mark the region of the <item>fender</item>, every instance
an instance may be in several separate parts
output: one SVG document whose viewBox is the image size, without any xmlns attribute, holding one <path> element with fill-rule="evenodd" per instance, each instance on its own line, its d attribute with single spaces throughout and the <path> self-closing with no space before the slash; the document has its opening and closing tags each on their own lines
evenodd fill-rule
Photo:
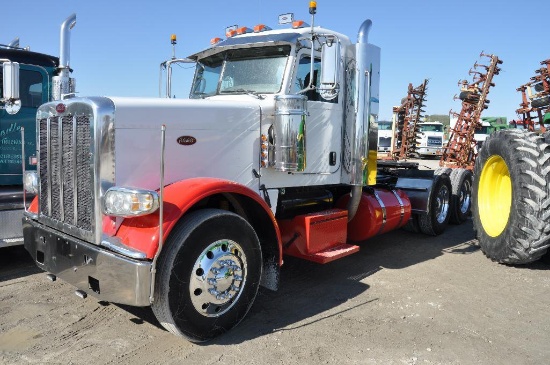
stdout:
<svg viewBox="0 0 550 365">
<path fill-rule="evenodd" d="M 282 246 L 280 233 L 277 222 L 271 210 L 264 200 L 255 192 L 243 185 L 231 181 L 215 178 L 193 178 L 180 181 L 169 185 L 164 188 L 164 212 L 163 237 L 165 241 L 173 228 L 182 216 L 197 203 L 209 196 L 221 193 L 231 193 L 241 195 L 251 199 L 263 209 L 270 219 L 274 229 L 279 253 L 279 266 L 282 265 Z M 145 253 L 147 258 L 152 259 L 158 248 L 158 235 L 159 211 L 148 215 L 124 219 L 116 234 L 123 244 Z"/>
</svg>

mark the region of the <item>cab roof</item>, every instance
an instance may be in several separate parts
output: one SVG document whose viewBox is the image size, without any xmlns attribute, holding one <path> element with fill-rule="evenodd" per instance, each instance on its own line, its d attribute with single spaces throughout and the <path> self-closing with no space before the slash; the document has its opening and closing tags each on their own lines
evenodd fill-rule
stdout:
<svg viewBox="0 0 550 365">
<path fill-rule="evenodd" d="M 58 67 L 59 63 L 58 57 L 30 51 L 18 48 L 9 48 L 0 45 L 0 59 L 8 59 L 13 62 L 17 62 L 22 64 L 26 64 L 35 65 L 46 67 Z"/>
<path fill-rule="evenodd" d="M 306 39 L 311 36 L 311 27 L 295 28 L 263 31 L 256 33 L 248 33 L 231 37 L 221 41 L 213 46 L 196 53 L 188 57 L 193 60 L 196 60 L 222 51 L 226 49 L 252 47 L 256 45 L 267 45 L 296 44 L 301 39 Z M 315 34 L 329 34 L 337 36 L 342 44 L 349 45 L 350 41 L 348 37 L 334 31 L 319 27 L 314 27 Z"/>
</svg>

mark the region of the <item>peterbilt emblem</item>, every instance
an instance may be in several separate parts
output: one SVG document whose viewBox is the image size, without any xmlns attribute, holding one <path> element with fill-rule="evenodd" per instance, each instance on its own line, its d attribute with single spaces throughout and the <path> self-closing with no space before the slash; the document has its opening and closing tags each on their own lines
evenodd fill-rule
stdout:
<svg viewBox="0 0 550 365">
<path fill-rule="evenodd" d="M 181 145 L 192 145 L 196 143 L 196 138 L 192 136 L 181 136 L 177 138 L 177 143 Z"/>
<path fill-rule="evenodd" d="M 57 104 L 55 108 L 57 113 L 59 113 L 60 114 L 65 112 L 66 108 L 65 104 L 61 103 Z"/>
</svg>

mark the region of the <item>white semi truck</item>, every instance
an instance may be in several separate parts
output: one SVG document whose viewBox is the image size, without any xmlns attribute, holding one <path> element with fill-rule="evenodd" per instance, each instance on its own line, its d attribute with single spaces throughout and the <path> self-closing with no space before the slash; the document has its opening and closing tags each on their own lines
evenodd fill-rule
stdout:
<svg viewBox="0 0 550 365">
<path fill-rule="evenodd" d="M 437 156 L 437 157 L 441 156 L 443 148 L 444 131 L 444 127 L 442 123 L 438 122 L 422 122 L 418 124 L 419 134 L 419 139 L 417 145 L 416 151 L 419 155 L 421 157 Z"/>
<path fill-rule="evenodd" d="M 19 38 L 6 45 L 0 45 L 0 63 L 2 70 L 0 77 L 0 248 L 10 246 L 23 244 L 21 220 L 23 216 L 24 206 L 30 202 L 33 196 L 31 192 L 25 195 L 23 188 L 23 174 L 25 170 L 36 169 L 36 110 L 41 104 L 54 100 L 61 100 L 66 94 L 75 93 L 75 80 L 70 77 L 69 41 L 71 29 L 76 25 L 76 15 L 72 14 L 61 24 L 60 35 L 61 54 L 59 58 L 46 54 L 34 52 L 27 47 L 23 48 L 19 47 Z"/>
<path fill-rule="evenodd" d="M 378 152 L 389 152 L 391 151 L 393 131 L 393 121 L 379 121 L 377 126 L 378 128 Z"/>
<path fill-rule="evenodd" d="M 414 163 L 376 162 L 377 134 L 375 123 L 378 116 L 380 49 L 367 41 L 372 22 L 367 19 L 359 28 L 356 44 L 340 33 L 313 25 L 316 3 L 310 2 L 311 26 L 297 20 L 287 29 L 271 30 L 264 25 L 231 29 L 224 40 L 214 39 L 211 46 L 181 61 L 197 64 L 189 99 L 105 97 L 78 97 L 42 105 L 38 111 L 38 172 L 25 178 L 27 191 L 37 193 L 23 219 L 25 248 L 53 281 L 58 277 L 76 287 L 76 295 L 135 306 L 151 306 L 160 323 L 169 331 L 194 341 L 204 341 L 231 329 L 244 318 L 254 300 L 260 284 L 276 291 L 284 254 L 323 264 L 356 253 L 361 241 L 408 224 L 430 235 L 442 234 L 448 221 L 451 186 L 449 176 L 419 170 Z"/>
</svg>

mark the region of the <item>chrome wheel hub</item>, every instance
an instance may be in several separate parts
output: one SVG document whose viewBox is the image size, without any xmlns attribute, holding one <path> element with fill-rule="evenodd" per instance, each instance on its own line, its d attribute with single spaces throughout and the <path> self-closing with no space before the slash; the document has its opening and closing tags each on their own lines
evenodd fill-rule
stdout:
<svg viewBox="0 0 550 365">
<path fill-rule="evenodd" d="M 465 180 L 462 186 L 460 191 L 459 204 L 461 213 L 464 214 L 469 210 L 471 197 L 471 185 L 469 181 Z"/>
<path fill-rule="evenodd" d="M 212 317 L 220 316 L 229 310 L 237 301 L 246 283 L 246 258 L 242 249 L 237 243 L 231 240 L 219 240 L 208 246 L 199 256 L 193 268 L 191 275 L 189 288 L 190 292 L 191 301 L 196 311 L 205 316 Z"/>
<path fill-rule="evenodd" d="M 436 210 L 435 208 L 436 219 L 438 223 L 443 223 L 447 216 L 449 208 L 449 191 L 447 186 L 443 185 L 437 194 L 436 199 Z"/>
</svg>

